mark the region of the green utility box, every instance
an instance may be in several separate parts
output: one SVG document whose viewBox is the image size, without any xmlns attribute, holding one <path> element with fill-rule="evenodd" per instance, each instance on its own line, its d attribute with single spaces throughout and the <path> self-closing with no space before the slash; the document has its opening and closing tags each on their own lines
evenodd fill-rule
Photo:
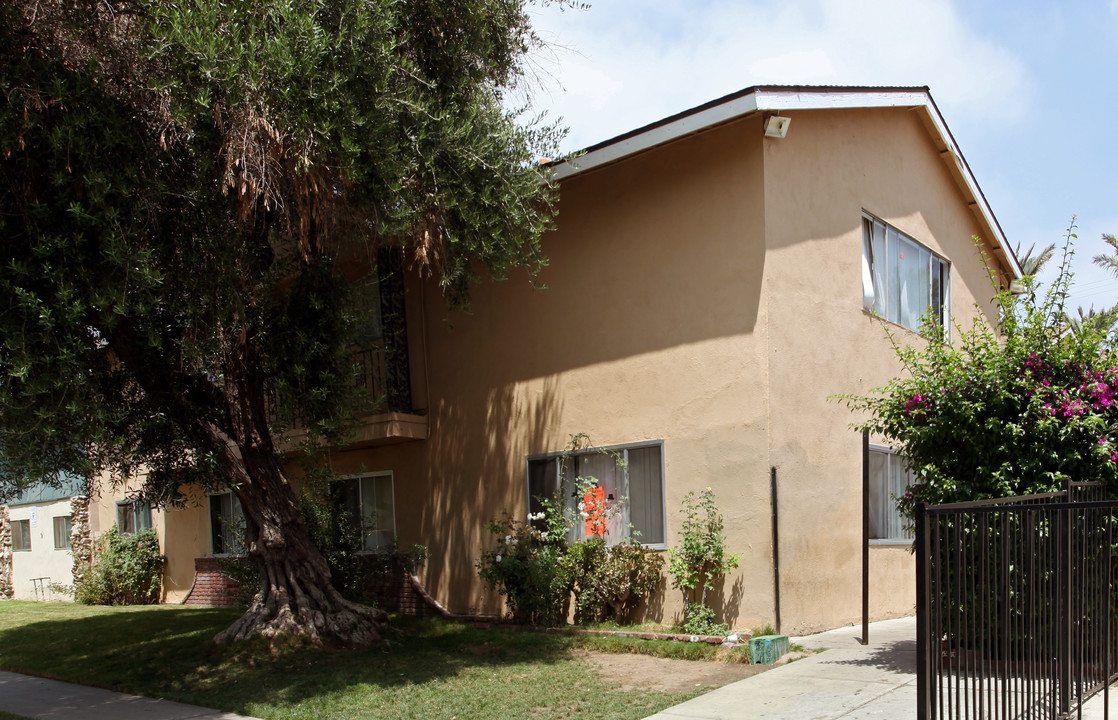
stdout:
<svg viewBox="0 0 1118 720">
<path fill-rule="evenodd" d="M 749 645 L 753 664 L 773 664 L 782 656 L 789 652 L 790 646 L 788 635 L 766 635 L 750 638 Z"/>
</svg>

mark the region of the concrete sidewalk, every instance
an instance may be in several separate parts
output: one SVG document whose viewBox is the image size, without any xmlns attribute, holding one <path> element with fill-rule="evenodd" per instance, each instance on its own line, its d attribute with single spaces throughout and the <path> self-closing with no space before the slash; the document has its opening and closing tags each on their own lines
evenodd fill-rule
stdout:
<svg viewBox="0 0 1118 720">
<path fill-rule="evenodd" d="M 652 716 L 647 720 L 726 720 L 753 717 L 769 720 L 915 720 L 917 712 L 916 662 L 916 625 L 914 617 L 871 623 L 869 632 L 870 644 L 860 643 L 861 626 L 843 628 L 791 640 L 807 649 L 824 651 L 720 688 Z M 1083 720 L 1106 720 L 1101 694 L 1084 705 Z"/>
<path fill-rule="evenodd" d="M 91 687 L 8 672 L 0 671 L 0 710 L 32 718 L 73 720 L 78 717 L 84 720 L 256 720 L 238 715 L 201 707 L 163 700 L 134 696 Z"/>
</svg>

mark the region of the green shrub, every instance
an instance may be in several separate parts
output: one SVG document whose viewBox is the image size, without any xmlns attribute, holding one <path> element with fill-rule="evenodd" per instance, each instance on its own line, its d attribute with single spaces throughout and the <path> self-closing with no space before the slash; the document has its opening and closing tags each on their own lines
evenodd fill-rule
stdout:
<svg viewBox="0 0 1118 720">
<path fill-rule="evenodd" d="M 555 497 L 535 497 L 543 511 L 528 514 L 526 523 L 506 516 L 501 520 L 491 520 L 486 527 L 497 537 L 497 549 L 484 551 L 477 564 L 480 578 L 491 588 L 503 594 L 514 622 L 541 625 L 566 624 L 572 592 L 575 599 L 575 623 L 599 622 L 611 617 L 619 622 L 631 622 L 633 613 L 644 597 L 652 593 L 660 583 L 663 558 L 657 553 L 632 542 L 620 544 L 610 549 L 602 537 L 592 537 L 568 546 L 568 539 L 578 523 L 598 524 L 604 532 L 611 520 L 622 512 L 627 498 L 591 501 L 587 496 L 600 483 L 595 477 L 579 475 L 569 482 L 563 482 Z M 572 436 L 561 462 L 561 476 L 567 479 L 569 464 L 577 451 L 589 443 L 589 437 L 582 433 Z M 563 498 L 573 490 L 573 497 L 580 499 L 576 507 L 569 507 Z M 621 468 L 625 461 L 618 453 L 607 450 Z"/>
<path fill-rule="evenodd" d="M 166 559 L 160 554 L 157 535 L 153 528 L 133 535 L 121 535 L 114 525 L 95 542 L 91 566 L 74 588 L 75 601 L 92 605 L 125 605 L 158 603 L 160 598 L 162 572 Z"/>
<path fill-rule="evenodd" d="M 497 549 L 483 552 L 477 564 L 479 576 L 490 588 L 503 594 L 514 623 L 549 626 L 566 623 L 574 577 L 573 560 L 566 551 L 562 538 L 557 542 L 548 537 L 542 539 L 543 532 L 507 517 L 502 520 L 491 520 L 487 528 L 498 537 Z"/>
<path fill-rule="evenodd" d="M 1118 355 L 1108 323 L 1071 323 L 1064 308 L 1073 279 L 1070 269 L 1072 232 L 1069 228 L 1058 276 L 1042 294 L 1032 276 L 1024 278 L 1025 295 L 1013 295 L 992 277 L 1001 324 L 995 329 L 980 315 L 969 329 L 955 326 L 953 343 L 923 341 L 907 345 L 883 324 L 906 373 L 867 395 L 838 395 L 864 419 L 856 426 L 881 438 L 907 459 L 915 480 L 907 492 L 897 499 L 900 512 L 911 520 L 916 503 L 940 504 L 1059 491 L 1069 481 L 1118 482 Z"/>
<path fill-rule="evenodd" d="M 349 520 L 349 513 L 331 513 L 328 508 L 311 506 L 309 497 L 303 496 L 302 509 L 313 539 L 330 566 L 332 585 L 347 599 L 368 604 L 377 604 L 377 599 L 370 588 L 374 579 L 386 579 L 381 584 L 392 586 L 402 583 L 406 575 L 415 572 L 427 558 L 428 552 L 426 546 L 418 544 L 403 550 L 395 540 L 386 548 L 376 551 L 363 551 L 362 539 Z M 237 585 L 232 599 L 239 605 L 249 606 L 260 589 L 260 569 L 255 559 L 248 555 L 218 558 L 220 571 Z M 248 547 L 243 539 L 244 529 L 236 528 L 240 541 L 236 543 L 237 547 Z"/>
<path fill-rule="evenodd" d="M 683 591 L 685 603 L 684 628 L 693 623 L 697 627 L 709 627 L 714 612 L 707 606 L 707 597 L 714 584 L 731 570 L 738 566 L 742 555 L 727 553 L 725 545 L 725 536 L 723 532 L 723 518 L 716 505 L 716 497 L 710 487 L 698 494 L 692 491 L 685 497 L 681 511 L 685 518 L 681 528 L 680 545 L 669 550 L 669 571 L 673 576 L 673 585 Z M 715 633 L 703 633 L 691 632 L 691 634 L 719 634 Z"/>
<path fill-rule="evenodd" d="M 621 623 L 631 622 L 633 611 L 638 607 L 641 599 L 653 593 L 660 582 L 664 559 L 659 553 L 635 543 L 623 543 L 607 549 L 604 542 L 598 538 L 574 544 L 570 550 L 575 574 L 574 589 L 576 613 L 575 623 L 599 622 L 612 618 Z"/>
<path fill-rule="evenodd" d="M 575 623 L 599 622 L 612 617 L 620 623 L 631 622 L 633 612 L 643 598 L 655 591 L 660 582 L 663 559 L 659 553 L 634 543 L 623 543 L 609 549 L 601 538 L 593 538 L 566 546 L 566 529 L 558 529 L 545 521 L 543 531 L 507 517 L 489 522 L 488 529 L 497 536 L 497 549 L 483 552 L 477 564 L 480 577 L 489 587 L 505 596 L 506 604 L 514 622 L 535 625 L 566 625 L 572 592 L 575 599 Z"/>
<path fill-rule="evenodd" d="M 729 627 L 724 623 L 718 623 L 715 611 L 707 606 L 692 603 L 688 605 L 684 623 L 679 628 L 685 633 L 692 635 L 702 635 L 725 636 L 729 634 Z"/>
</svg>

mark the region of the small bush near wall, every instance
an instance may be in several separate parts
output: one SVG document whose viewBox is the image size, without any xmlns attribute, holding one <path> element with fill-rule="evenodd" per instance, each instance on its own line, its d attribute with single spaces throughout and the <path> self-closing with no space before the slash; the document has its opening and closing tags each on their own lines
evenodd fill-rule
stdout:
<svg viewBox="0 0 1118 720">
<path fill-rule="evenodd" d="M 146 530 L 134 535 L 122 535 L 113 526 L 95 542 L 91 567 L 82 574 L 82 580 L 74 586 L 74 599 L 84 604 L 99 605 L 155 604 L 159 602 L 162 576 L 165 559 L 160 553 L 155 530 Z"/>
<path fill-rule="evenodd" d="M 609 549 L 602 539 L 591 539 L 574 544 L 570 549 L 574 567 L 575 622 L 579 624 L 604 621 L 611 618 L 622 624 L 636 621 L 632 616 L 642 598 L 652 593 L 660 582 L 663 559 L 662 554 L 634 543 L 623 543 Z"/>
<path fill-rule="evenodd" d="M 503 594 L 513 622 L 541 626 L 553 626 L 566 623 L 571 593 L 574 586 L 574 559 L 567 551 L 564 534 L 554 532 L 549 536 L 524 523 L 507 518 L 490 521 L 487 528 L 498 537 L 497 550 L 483 552 L 477 564 L 479 576 L 490 588 Z"/>
<path fill-rule="evenodd" d="M 490 521 L 488 528 L 497 538 L 497 550 L 484 551 L 477 564 L 479 576 L 490 588 L 503 594 L 514 623 L 553 626 L 566 624 L 572 593 L 575 599 L 575 622 L 581 624 L 613 618 L 620 623 L 636 622 L 633 613 L 643 598 L 651 594 L 660 583 L 663 558 L 659 553 L 634 543 L 623 543 L 609 549 L 603 539 L 593 538 L 568 545 L 566 524 L 556 501 L 544 501 L 543 517 L 529 518 L 544 521 L 545 531 L 511 518 Z"/>
<path fill-rule="evenodd" d="M 725 634 L 729 628 L 716 621 L 716 613 L 708 606 L 708 597 L 718 580 L 738 566 L 742 555 L 729 553 L 726 548 L 722 513 L 718 510 L 715 493 L 709 487 L 699 493 L 689 492 L 680 511 L 684 518 L 681 528 L 679 545 L 669 551 L 669 571 L 673 577 L 673 584 L 683 592 L 685 603 L 685 614 L 682 630 L 690 634 Z"/>
</svg>

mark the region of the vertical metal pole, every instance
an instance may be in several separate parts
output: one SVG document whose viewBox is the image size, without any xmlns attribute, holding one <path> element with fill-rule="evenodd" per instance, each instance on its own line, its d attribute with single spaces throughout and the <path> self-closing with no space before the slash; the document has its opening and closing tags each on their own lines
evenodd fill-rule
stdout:
<svg viewBox="0 0 1118 720">
<path fill-rule="evenodd" d="M 864 430 L 862 434 L 862 635 L 861 640 L 863 645 L 868 645 L 869 639 L 869 514 L 869 500 L 870 496 L 869 479 L 869 430 Z"/>
<path fill-rule="evenodd" d="M 1112 613 L 1114 590 L 1113 563 L 1113 546 L 1114 508 L 1108 508 L 1106 514 L 1106 545 L 1105 558 L 1106 568 L 1105 573 L 1106 579 L 1103 595 L 1102 613 L 1104 618 L 1105 630 L 1105 643 L 1103 653 L 1104 678 L 1103 683 L 1103 699 L 1104 717 L 1110 718 L 1109 707 L 1109 687 L 1112 680 L 1111 663 L 1113 644 Z"/>
<path fill-rule="evenodd" d="M 925 504 L 917 502 L 915 510 L 916 597 L 917 639 L 917 720 L 932 720 L 933 710 L 929 703 L 934 696 L 929 691 L 928 655 L 929 651 L 929 639 L 928 625 L 929 621 L 928 564 L 927 522 Z"/>
<path fill-rule="evenodd" d="M 1066 716 L 1071 710 L 1072 647 L 1071 636 L 1072 628 L 1071 605 L 1071 557 L 1072 547 L 1070 510 L 1066 507 L 1056 511 L 1059 536 L 1058 577 L 1058 597 L 1057 604 L 1059 661 L 1057 669 L 1059 706 L 1058 712 Z"/>
<path fill-rule="evenodd" d="M 774 604 L 775 624 L 777 632 L 781 631 L 780 573 L 779 552 L 778 511 L 777 478 L 777 468 L 773 465 L 770 470 L 771 505 L 772 544 L 773 560 Z"/>
</svg>

